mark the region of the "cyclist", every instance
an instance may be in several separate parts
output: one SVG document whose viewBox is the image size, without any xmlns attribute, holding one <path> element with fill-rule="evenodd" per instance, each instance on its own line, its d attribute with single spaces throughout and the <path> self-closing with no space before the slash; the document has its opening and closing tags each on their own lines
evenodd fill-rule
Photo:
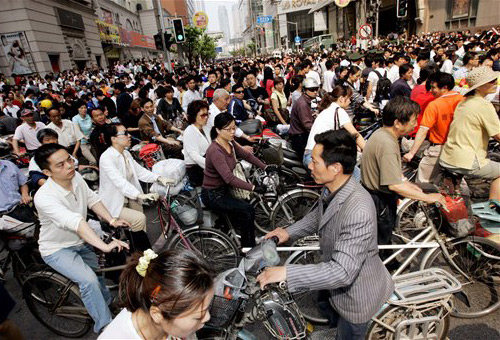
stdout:
<svg viewBox="0 0 500 340">
<path fill-rule="evenodd" d="M 309 290 L 325 290 L 320 293 L 319 307 L 332 326 L 337 328 L 337 339 L 364 340 L 369 320 L 376 314 L 393 292 L 394 286 L 390 275 L 378 256 L 376 233 L 376 210 L 370 196 L 352 176 L 356 161 L 357 149 L 355 137 L 344 129 L 320 133 L 315 138 L 316 144 L 313 149 L 311 162 L 309 168 L 316 183 L 324 185 L 323 193 L 315 209 L 302 219 L 285 229 L 279 227 L 267 234 L 266 239 L 276 235 L 281 243 L 287 242 L 292 243 L 302 237 L 318 233 L 322 259 L 322 263 L 307 265 L 289 265 L 282 267 L 268 267 L 256 278 L 263 289 L 268 283 L 287 281 L 288 288 L 291 292 Z"/>
<path fill-rule="evenodd" d="M 203 327 L 210 318 L 208 308 L 214 295 L 212 271 L 204 260 L 187 250 L 171 250 L 156 254 L 150 249 L 141 254 L 135 253 L 120 278 L 120 294 L 123 298 L 124 308 L 97 339 L 140 339 L 191 340 L 196 339 L 195 332 Z"/>
<path fill-rule="evenodd" d="M 398 139 L 408 134 L 415 126 L 420 108 L 417 103 L 404 96 L 399 96 L 390 100 L 382 112 L 383 126 L 373 134 L 366 143 L 361 161 L 361 176 L 363 185 L 370 193 L 377 209 L 378 221 L 378 243 L 382 245 L 390 244 L 392 232 L 396 222 L 397 195 L 431 203 L 438 202 L 445 206 L 446 203 L 444 197 L 438 193 L 426 194 L 416 185 L 404 180 L 402 169 L 400 149 Z M 385 252 L 380 255 L 388 254 Z"/>
<path fill-rule="evenodd" d="M 112 317 L 108 306 L 112 300 L 101 276 L 98 278 L 93 270 L 98 268 L 97 257 L 92 247 L 93 246 L 104 252 L 109 252 L 114 249 L 129 248 L 127 244 L 116 239 L 108 244 L 104 243 L 88 224 L 86 220 L 88 208 L 92 210 L 105 221 L 114 227 L 130 227 L 129 222 L 119 219 L 113 218 L 94 192 L 90 190 L 80 174 L 75 171 L 73 160 L 64 147 L 58 144 L 46 144 L 38 148 L 35 154 L 35 160 L 44 173 L 49 178 L 36 194 L 34 200 L 41 226 L 39 240 L 39 250 L 43 260 L 52 268 L 76 283 L 79 287 L 83 302 L 94 322 L 94 332 L 98 332 L 111 321 Z"/>
<path fill-rule="evenodd" d="M 252 247 L 255 245 L 254 228 L 255 210 L 251 204 L 240 199 L 233 197 L 229 191 L 230 187 L 242 189 L 248 191 L 254 191 L 260 194 L 266 193 L 266 188 L 263 184 L 255 186 L 235 176 L 233 172 L 236 166 L 237 161 L 236 157 L 240 157 L 258 167 L 262 169 L 267 169 L 266 165 L 252 154 L 246 151 L 238 143 L 234 142 L 236 127 L 234 117 L 228 113 L 224 112 L 217 115 L 214 121 L 214 125 L 211 131 L 211 136 L 212 142 L 206 151 L 204 177 L 201 197 L 204 204 L 209 208 L 221 211 L 227 214 L 236 221 L 235 225 L 241 227 L 241 243 L 243 247 Z M 268 166 L 270 170 L 275 170 L 277 166 Z"/>
<path fill-rule="evenodd" d="M 143 212 L 142 201 L 157 199 L 157 194 L 152 193 L 144 194 L 139 181 L 149 183 L 158 182 L 166 187 L 170 182 L 167 178 L 157 175 L 138 164 L 133 158 L 129 151 L 125 150 L 131 146 L 131 138 L 125 127 L 122 124 L 116 123 L 108 126 L 106 137 L 106 143 L 111 145 L 102 155 L 99 162 L 100 173 L 99 182 L 99 197 L 112 216 L 123 219 L 130 222 L 132 234 L 126 236 L 132 237 L 134 249 L 141 250 L 147 249 L 151 246 L 146 233 L 147 226 L 146 221 L 146 217 Z"/>
<path fill-rule="evenodd" d="M 454 119 L 451 124 L 449 134 L 440 158 L 440 165 L 448 169 L 466 176 L 477 177 L 493 180 L 490 187 L 489 200 L 500 200 L 500 163 L 487 159 L 488 144 L 490 137 L 500 142 L 500 121 L 492 103 L 486 100 L 485 96 L 496 92 L 497 80 L 500 74 L 485 66 L 481 66 L 469 72 L 467 76 L 467 82 L 470 87 L 466 95 L 466 99 L 457 106 Z"/>
</svg>

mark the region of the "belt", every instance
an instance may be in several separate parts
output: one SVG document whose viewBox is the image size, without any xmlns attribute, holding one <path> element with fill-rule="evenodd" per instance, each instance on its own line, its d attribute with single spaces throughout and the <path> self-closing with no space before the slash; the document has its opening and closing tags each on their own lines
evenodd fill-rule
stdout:
<svg viewBox="0 0 500 340">
<path fill-rule="evenodd" d="M 438 143 L 436 143 L 430 142 L 430 146 L 439 146 L 444 144 Z"/>
</svg>

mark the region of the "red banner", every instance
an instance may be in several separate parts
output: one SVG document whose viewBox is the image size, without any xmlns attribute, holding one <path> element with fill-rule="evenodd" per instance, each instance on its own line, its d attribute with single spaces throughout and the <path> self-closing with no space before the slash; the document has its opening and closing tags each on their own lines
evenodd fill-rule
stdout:
<svg viewBox="0 0 500 340">
<path fill-rule="evenodd" d="M 130 31 L 120 28 L 120 35 L 122 44 L 126 46 L 135 47 L 140 47 L 156 49 L 153 37 L 146 36 L 136 32 Z"/>
</svg>

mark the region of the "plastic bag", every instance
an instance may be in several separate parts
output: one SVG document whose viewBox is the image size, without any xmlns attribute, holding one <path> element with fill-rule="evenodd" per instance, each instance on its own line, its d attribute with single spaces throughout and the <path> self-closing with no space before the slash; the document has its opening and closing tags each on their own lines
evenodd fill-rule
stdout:
<svg viewBox="0 0 500 340">
<path fill-rule="evenodd" d="M 449 196 L 445 196 L 446 202 L 446 208 L 440 207 L 441 212 L 445 218 L 448 224 L 448 230 L 451 235 L 455 237 L 463 237 L 468 235 L 475 230 L 475 225 L 470 221 L 468 210 L 465 201 L 463 197 L 459 197 L 453 198 Z"/>
<path fill-rule="evenodd" d="M 156 182 L 150 187 L 150 192 L 157 193 L 161 196 L 166 196 L 167 194 L 167 188 Z M 184 183 L 181 181 L 174 186 L 170 186 L 170 195 L 175 195 L 179 194 L 184 187 Z"/>
<path fill-rule="evenodd" d="M 171 159 L 162 160 L 153 165 L 152 170 L 153 173 L 157 174 L 172 180 L 175 186 L 181 182 L 182 182 L 186 172 L 186 168 L 185 164 L 183 160 L 171 158 Z"/>
<path fill-rule="evenodd" d="M 225 298 L 228 300 L 232 300 L 240 298 L 248 299 L 248 295 L 243 292 L 246 287 L 246 277 L 244 267 L 245 266 L 244 261 L 241 261 L 238 267 L 230 269 L 218 275 L 215 280 L 214 287 L 214 291 L 216 296 L 220 296 Z"/>
</svg>

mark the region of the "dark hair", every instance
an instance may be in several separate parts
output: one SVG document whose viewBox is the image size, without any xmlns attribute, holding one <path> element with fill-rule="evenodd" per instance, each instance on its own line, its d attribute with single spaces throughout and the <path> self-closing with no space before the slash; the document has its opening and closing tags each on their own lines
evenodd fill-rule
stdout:
<svg viewBox="0 0 500 340">
<path fill-rule="evenodd" d="M 327 70 L 330 70 L 333 66 L 334 65 L 332 60 L 328 59 L 325 63 L 325 66 Z"/>
<path fill-rule="evenodd" d="M 430 76 L 429 79 L 429 83 L 434 82 L 436 83 L 438 88 L 442 90 L 445 86 L 450 91 L 454 88 L 455 84 L 455 83 L 454 79 L 452 75 L 445 72 L 441 72 L 439 71 Z"/>
<path fill-rule="evenodd" d="M 291 78 L 291 92 L 297 90 L 302 83 L 304 81 L 305 77 L 300 75 L 296 75 Z"/>
<path fill-rule="evenodd" d="M 331 103 L 335 102 L 336 101 L 341 97 L 345 97 L 346 96 L 351 97 L 353 93 L 353 91 L 351 87 L 342 85 L 338 85 L 333 88 L 331 92 L 326 94 L 322 99 L 318 106 L 318 111 L 320 112 L 329 107 Z"/>
<path fill-rule="evenodd" d="M 54 130 L 50 128 L 46 128 L 39 130 L 36 135 L 37 140 L 42 144 L 43 144 L 43 139 L 47 137 L 51 138 L 50 137 L 58 139 L 58 133 Z"/>
<path fill-rule="evenodd" d="M 399 76 L 402 77 L 411 69 L 414 67 L 409 64 L 402 64 L 399 68 Z"/>
<path fill-rule="evenodd" d="M 238 83 L 236 84 L 232 87 L 232 91 L 233 93 L 239 88 L 243 88 L 244 90 L 244 87 L 242 83 Z"/>
<path fill-rule="evenodd" d="M 421 84 L 427 80 L 426 87 L 426 91 L 430 91 L 430 82 L 427 81 L 430 78 L 430 76 L 439 71 L 439 70 L 438 66 L 434 64 L 430 64 L 422 68 L 419 74 L 419 78 L 417 80 L 417 84 Z"/>
<path fill-rule="evenodd" d="M 430 55 L 429 52 L 424 52 L 423 50 L 417 57 L 416 61 L 418 62 L 424 60 L 428 60 L 430 59 Z"/>
<path fill-rule="evenodd" d="M 231 80 L 229 78 L 225 78 L 221 80 L 220 83 L 219 88 L 224 88 L 229 84 L 231 84 Z"/>
<path fill-rule="evenodd" d="M 65 150 L 67 149 L 63 146 L 59 144 L 53 143 L 48 143 L 50 144 L 45 144 L 40 146 L 35 152 L 35 156 L 34 156 L 36 164 L 43 170 L 50 170 L 50 163 L 48 160 L 54 153 L 58 151 L 63 149 Z"/>
<path fill-rule="evenodd" d="M 474 59 L 474 58 L 476 55 L 476 53 L 472 52 L 467 52 L 463 57 L 463 64 L 464 66 L 468 64 L 470 60 Z"/>
<path fill-rule="evenodd" d="M 155 91 L 158 98 L 164 98 L 166 94 L 166 92 L 167 92 L 165 87 L 163 86 L 158 86 L 156 90 Z"/>
<path fill-rule="evenodd" d="M 419 113 L 420 112 L 420 108 L 419 104 L 405 96 L 397 96 L 390 100 L 384 108 L 382 116 L 383 120 L 383 125 L 388 127 L 392 127 L 396 119 L 402 124 L 404 124 L 410 121 L 411 117 Z"/>
<path fill-rule="evenodd" d="M 222 112 L 217 115 L 214 120 L 214 125 L 211 130 L 210 133 L 212 141 L 213 139 L 214 141 L 218 134 L 216 130 L 217 129 L 222 129 L 228 126 L 231 122 L 235 121 L 235 119 L 232 115 L 227 112 Z"/>
<path fill-rule="evenodd" d="M 140 309 L 147 313 L 152 306 L 157 306 L 166 320 L 172 320 L 187 311 L 201 304 L 213 286 L 213 272 L 202 258 L 188 250 L 168 250 L 158 254 L 156 258 L 150 260 L 144 278 L 139 274 L 136 269 L 142 254 L 138 253 L 133 254 L 126 267 L 120 277 L 119 291 L 124 306 L 129 312 L 134 312 Z"/>
<path fill-rule="evenodd" d="M 211 75 L 212 74 L 216 76 L 217 78 L 217 74 L 216 74 L 215 70 L 209 70 L 207 74 L 207 77 Z"/>
<path fill-rule="evenodd" d="M 165 91 L 166 94 L 171 93 L 175 93 L 175 92 L 172 86 L 168 85 L 164 87 Z"/>
<path fill-rule="evenodd" d="M 125 84 L 120 82 L 113 84 L 115 90 L 116 89 L 120 91 L 120 92 L 124 92 L 125 90 Z"/>
<path fill-rule="evenodd" d="M 352 66 L 348 69 L 348 75 L 346 76 L 350 77 L 349 76 L 357 74 L 361 69 L 357 66 L 354 65 Z"/>
<path fill-rule="evenodd" d="M 112 142 L 111 138 L 116 136 L 118 132 L 117 126 L 125 126 L 121 123 L 112 123 L 110 124 L 106 124 L 103 128 L 103 133 L 104 141 L 106 145 L 111 146 Z"/>
<path fill-rule="evenodd" d="M 283 83 L 284 85 L 284 79 L 281 77 L 275 77 L 274 80 L 274 84 L 275 86 L 280 83 Z"/>
<path fill-rule="evenodd" d="M 196 118 L 199 112 L 204 108 L 208 110 L 209 109 L 209 105 L 206 101 L 200 100 L 195 100 L 188 105 L 187 112 L 187 119 L 190 124 L 193 124 L 196 120 Z"/>
<path fill-rule="evenodd" d="M 338 130 L 329 130 L 315 136 L 315 143 L 323 145 L 323 150 L 321 156 L 326 166 L 336 163 L 340 163 L 342 166 L 344 174 L 352 174 L 356 163 L 357 152 L 356 137 L 351 135 L 346 129 L 342 128 Z"/>
<path fill-rule="evenodd" d="M 140 105 L 142 109 L 142 107 L 143 107 L 149 102 L 153 103 L 153 101 L 149 98 L 145 98 L 147 99 L 142 100 Z"/>
</svg>

